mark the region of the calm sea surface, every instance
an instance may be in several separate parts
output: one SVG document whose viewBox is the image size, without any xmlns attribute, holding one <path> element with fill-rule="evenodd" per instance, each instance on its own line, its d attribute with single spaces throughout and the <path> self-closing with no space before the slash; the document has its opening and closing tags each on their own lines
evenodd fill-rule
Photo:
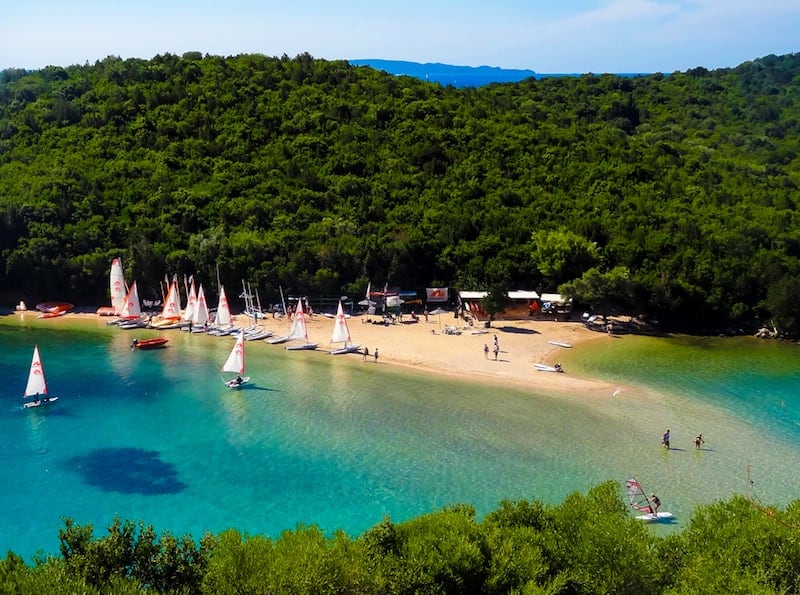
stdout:
<svg viewBox="0 0 800 595">
<path fill-rule="evenodd" d="M 156 530 L 195 536 L 231 528 L 273 536 L 302 522 L 357 535 L 388 516 L 397 522 L 454 503 L 471 503 L 482 516 L 505 499 L 538 499 L 551 503 L 603 481 L 635 476 L 677 516 L 677 524 L 655 529 L 666 532 L 687 524 L 694 506 L 747 491 L 767 503 L 783 505 L 800 496 L 800 347 L 751 339 L 661 339 L 626 337 L 594 342 L 590 349 L 565 350 L 562 360 L 568 372 L 607 378 L 620 387 L 619 395 L 551 395 L 456 381 L 363 362 L 360 357 L 289 351 L 262 342 L 247 344 L 248 370 L 254 385 L 236 392 L 224 388 L 219 372 L 234 340 L 169 331 L 169 348 L 151 352 L 129 351 L 131 338 L 153 336 L 153 331 L 123 331 L 94 322 L 44 321 L 7 316 L 0 319 L 0 376 L 4 379 L 0 412 L 0 553 L 12 550 L 28 559 L 37 552 L 57 553 L 62 516 L 93 524 L 100 535 L 116 516 L 151 523 Z M 62 399 L 44 410 L 21 410 L 21 397 L 35 343 L 39 344 L 50 388 Z M 659 447 L 664 429 L 672 429 L 672 451 Z M 703 450 L 695 451 L 691 440 L 700 431 L 707 438 Z M 388 344 L 382 356 L 392 358 Z"/>
</svg>

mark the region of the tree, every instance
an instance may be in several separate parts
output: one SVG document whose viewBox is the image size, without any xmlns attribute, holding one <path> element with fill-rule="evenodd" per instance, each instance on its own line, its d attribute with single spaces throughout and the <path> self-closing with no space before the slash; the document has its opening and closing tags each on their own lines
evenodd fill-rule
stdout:
<svg viewBox="0 0 800 595">
<path fill-rule="evenodd" d="M 561 294 L 572 299 L 574 303 L 588 304 L 596 311 L 606 315 L 620 307 L 627 309 L 636 304 L 636 284 L 631 280 L 629 272 L 625 267 L 616 267 L 610 271 L 604 273 L 596 268 L 590 269 L 578 279 L 563 284 L 558 288 Z"/>
<path fill-rule="evenodd" d="M 558 230 L 545 230 L 535 232 L 532 236 L 533 251 L 531 255 L 535 266 L 552 285 L 557 286 L 561 283 L 575 279 L 591 268 L 598 265 L 600 258 L 600 253 L 595 243 L 588 240 L 584 237 L 568 230 L 562 228 Z"/>
<path fill-rule="evenodd" d="M 505 312 L 505 307 L 509 302 L 507 286 L 502 283 L 496 283 L 491 286 L 486 295 L 481 299 L 481 306 L 488 316 L 488 325 L 490 328 L 492 322 L 497 314 Z"/>
</svg>

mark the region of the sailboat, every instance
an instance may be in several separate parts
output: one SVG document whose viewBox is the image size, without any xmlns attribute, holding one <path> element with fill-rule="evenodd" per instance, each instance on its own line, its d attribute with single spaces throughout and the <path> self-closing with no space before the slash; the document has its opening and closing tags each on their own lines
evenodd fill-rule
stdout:
<svg viewBox="0 0 800 595">
<path fill-rule="evenodd" d="M 348 327 L 341 300 L 338 304 L 337 312 L 334 323 L 334 326 L 331 339 L 331 343 L 344 343 L 341 347 L 331 350 L 330 353 L 334 355 L 350 353 L 359 351 L 360 345 L 355 345 L 352 343 Z"/>
<path fill-rule="evenodd" d="M 204 332 L 207 328 L 210 315 L 203 288 L 202 284 L 201 284 L 197 293 L 196 301 L 192 318 L 191 319 L 191 332 L 197 333 Z"/>
<path fill-rule="evenodd" d="M 181 318 L 183 325 L 181 326 L 182 330 L 189 330 L 193 328 L 195 312 L 198 305 L 198 298 L 193 277 L 190 277 L 188 287 L 186 287 L 186 278 L 184 281 L 187 297 L 187 304 L 185 309 Z"/>
<path fill-rule="evenodd" d="M 217 307 L 214 320 L 211 329 L 209 329 L 209 334 L 218 335 L 224 335 L 229 334 L 236 329 L 233 325 L 233 319 L 228 301 L 225 292 L 224 287 L 220 285 L 220 290 Z"/>
<path fill-rule="evenodd" d="M 125 282 L 123 270 L 120 258 L 115 258 L 112 262 L 110 273 L 110 286 L 111 306 L 104 306 L 97 309 L 97 314 L 103 316 L 119 316 L 123 307 L 128 289 L 127 285 Z"/>
<path fill-rule="evenodd" d="M 120 318 L 118 322 L 118 326 L 123 329 L 129 329 L 142 328 L 146 326 L 145 318 L 143 319 L 136 281 L 134 281 L 130 288 L 120 311 Z"/>
<path fill-rule="evenodd" d="M 305 316 L 302 304 L 302 299 L 298 299 L 297 307 L 294 313 L 292 326 L 286 340 L 301 340 L 305 342 L 286 346 L 286 350 L 312 350 L 317 348 L 317 343 L 309 343 L 307 332 Z"/>
<path fill-rule="evenodd" d="M 630 506 L 635 510 L 644 514 L 637 515 L 635 518 L 645 522 L 655 522 L 667 520 L 673 518 L 673 513 L 654 510 L 651 500 L 639 482 L 634 478 L 626 480 L 626 485 Z"/>
<path fill-rule="evenodd" d="M 149 325 L 152 327 L 162 329 L 178 328 L 183 325 L 180 318 L 181 312 L 180 298 L 177 283 L 177 279 L 173 279 L 172 283 L 170 284 L 166 299 L 159 320 Z"/>
<path fill-rule="evenodd" d="M 58 400 L 58 396 L 50 396 L 48 390 L 40 355 L 38 345 L 35 345 L 28 379 L 23 398 L 23 408 L 30 408 L 45 405 Z"/>
<path fill-rule="evenodd" d="M 250 376 L 243 376 L 245 369 L 245 361 L 244 332 L 240 331 L 235 343 L 227 359 L 222 368 L 223 372 L 237 373 L 237 376 L 233 379 L 225 381 L 225 385 L 229 388 L 237 388 L 242 386 L 249 381 Z"/>
</svg>

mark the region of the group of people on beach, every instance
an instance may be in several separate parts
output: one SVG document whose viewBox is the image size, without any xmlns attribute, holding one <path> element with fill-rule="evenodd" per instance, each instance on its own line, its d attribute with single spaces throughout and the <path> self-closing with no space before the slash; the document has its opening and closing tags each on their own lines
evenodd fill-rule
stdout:
<svg viewBox="0 0 800 595">
<path fill-rule="evenodd" d="M 494 360 L 497 361 L 500 352 L 499 341 L 496 333 L 493 338 L 493 346 L 492 351 L 494 355 Z M 488 344 L 484 344 L 484 355 L 486 359 L 488 359 L 490 350 Z"/>
<path fill-rule="evenodd" d="M 663 435 L 661 444 L 665 448 L 669 450 L 670 448 L 670 431 L 668 428 Z M 704 443 L 704 439 L 702 433 L 699 433 L 694 440 L 694 445 L 695 449 L 700 449 Z"/>
<path fill-rule="evenodd" d="M 363 361 L 367 361 L 368 358 L 370 354 L 369 350 L 366 346 L 362 353 L 363 357 Z M 379 349 L 376 347 L 373 353 L 373 355 L 375 363 L 377 363 L 379 358 Z"/>
</svg>

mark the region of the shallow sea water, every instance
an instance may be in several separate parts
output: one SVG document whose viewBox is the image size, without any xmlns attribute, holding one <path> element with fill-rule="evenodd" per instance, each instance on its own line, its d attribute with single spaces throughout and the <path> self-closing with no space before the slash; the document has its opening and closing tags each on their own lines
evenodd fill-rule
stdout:
<svg viewBox="0 0 800 595">
<path fill-rule="evenodd" d="M 319 352 L 292 352 L 261 342 L 247 344 L 248 372 L 254 383 L 238 392 L 223 387 L 219 371 L 234 340 L 170 331 L 168 348 L 150 352 L 129 351 L 131 338 L 155 335 L 153 331 L 123 331 L 90 322 L 77 325 L 60 321 L 57 331 L 49 322 L 11 317 L 0 320 L 0 369 L 4 382 L 0 412 L 0 551 L 12 550 L 29 559 L 35 552 L 56 553 L 62 516 L 93 525 L 100 535 L 116 516 L 151 523 L 156 530 L 195 537 L 233 527 L 250 534 L 276 535 L 301 523 L 357 535 L 388 516 L 397 522 L 456 503 L 471 503 L 481 516 L 506 499 L 536 499 L 557 504 L 568 494 L 610 479 L 621 482 L 632 475 L 661 497 L 663 509 L 675 512 L 678 522 L 655 530 L 670 531 L 688 522 L 693 507 L 748 490 L 766 502 L 783 505 L 800 495 L 800 478 L 794 471 L 800 445 L 800 351 L 793 345 L 747 340 L 671 340 L 625 337 L 570 350 L 562 359 L 569 373 L 593 375 L 620 383 L 620 396 L 552 395 L 466 382 L 363 362 L 359 356 L 332 356 Z M 51 390 L 62 397 L 48 409 L 21 410 L 21 399 L 34 343 L 39 344 Z M 672 429 L 674 449 L 668 452 L 658 445 L 662 431 Z M 707 438 L 704 450 L 694 451 L 691 439 L 701 430 Z M 748 463 L 754 487 L 745 483 Z"/>
</svg>

